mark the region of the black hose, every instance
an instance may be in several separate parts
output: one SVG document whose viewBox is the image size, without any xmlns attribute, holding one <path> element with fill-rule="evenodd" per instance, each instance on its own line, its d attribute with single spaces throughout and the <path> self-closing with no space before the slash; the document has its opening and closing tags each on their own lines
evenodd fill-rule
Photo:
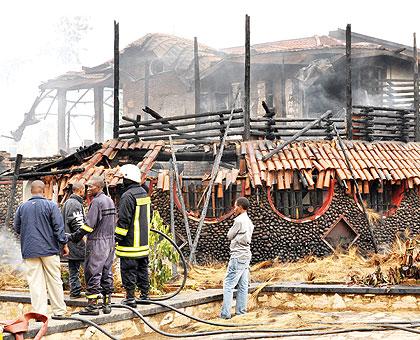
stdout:
<svg viewBox="0 0 420 340">
<path fill-rule="evenodd" d="M 239 336 L 230 339 L 234 340 L 257 339 L 278 338 L 282 337 L 303 336 L 321 336 L 325 335 L 345 333 L 354 332 L 363 332 L 384 331 L 388 331 L 394 329 L 398 329 L 418 334 L 420 334 L 420 331 L 406 327 L 402 327 L 390 324 L 386 324 L 381 327 L 361 327 L 357 328 L 341 329 L 329 330 L 321 332 L 300 332 L 289 334 L 277 334 L 251 335 Z M 419 327 L 420 325 L 413 325 L 410 327 Z M 270 333 L 269 331 L 265 333 Z"/>
<path fill-rule="evenodd" d="M 169 337 L 182 338 L 187 338 L 204 336 L 219 335 L 227 334 L 250 333 L 291 333 L 296 334 L 297 332 L 313 330 L 319 330 L 326 329 L 326 327 L 305 328 L 297 329 L 265 329 L 267 330 L 259 329 L 255 329 L 229 330 L 211 331 L 195 333 L 186 333 L 180 334 L 168 333 L 159 329 L 153 325 L 136 309 L 129 306 L 124 305 L 120 304 L 112 304 L 112 308 L 123 308 L 127 309 L 131 311 L 139 317 L 146 325 L 157 333 L 161 335 Z"/>
<path fill-rule="evenodd" d="M 180 293 L 183 289 L 185 286 L 187 278 L 188 272 L 188 268 L 186 260 L 181 250 L 177 245 L 174 240 L 173 240 L 168 236 L 162 232 L 158 230 L 152 228 L 149 230 L 158 234 L 163 237 L 170 242 L 177 252 L 179 253 L 184 272 L 183 273 L 183 280 L 181 284 L 178 289 L 174 292 L 170 294 L 162 296 L 155 298 L 151 298 L 150 301 L 162 301 L 167 300 L 174 297 Z"/>
<path fill-rule="evenodd" d="M 72 320 L 81 322 L 89 325 L 94 327 L 107 336 L 111 339 L 114 340 L 119 340 L 119 338 L 115 337 L 111 334 L 108 331 L 97 324 L 87 319 L 76 317 L 55 316 L 54 316 L 52 316 L 52 319 L 57 320 Z"/>
<path fill-rule="evenodd" d="M 222 323 L 217 323 L 202 319 L 186 313 L 181 310 L 174 307 L 170 305 L 160 302 L 143 300 L 139 300 L 137 304 L 145 304 L 143 305 L 151 304 L 160 305 L 158 306 L 164 307 L 189 318 L 195 321 L 206 324 L 214 326 L 227 327 L 248 327 L 261 325 L 261 323 L 255 324 L 244 324 Z"/>
</svg>

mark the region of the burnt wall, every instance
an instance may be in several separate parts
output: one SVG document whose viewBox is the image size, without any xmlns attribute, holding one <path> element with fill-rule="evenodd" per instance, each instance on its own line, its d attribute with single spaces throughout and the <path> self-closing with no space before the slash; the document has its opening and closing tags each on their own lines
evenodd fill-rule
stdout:
<svg viewBox="0 0 420 340">
<path fill-rule="evenodd" d="M 310 254 L 318 256 L 324 256 L 331 253 L 331 249 L 322 241 L 322 237 L 342 213 L 360 236 L 355 243 L 362 252 L 373 251 L 372 244 L 368 229 L 368 225 L 364 216 L 352 198 L 346 195 L 343 189 L 337 186 L 331 203 L 327 211 L 316 220 L 304 223 L 296 223 L 290 222 L 280 217 L 271 209 L 265 193 L 261 194 L 258 199 L 256 195 L 250 197 L 251 206 L 249 212 L 250 217 L 255 226 L 252 243 L 253 263 L 278 257 L 284 261 L 292 261 Z M 229 257 L 229 243 L 226 237 L 228 229 L 232 226 L 233 218 L 229 218 L 222 222 L 215 224 L 205 224 L 202 230 L 197 255 L 197 259 L 199 263 L 227 261 Z M 160 190 L 153 193 L 152 202 L 154 209 L 158 209 L 166 223 L 170 223 L 169 200 L 169 194 Z M 187 240 L 181 212 L 175 207 L 176 230 Z M 190 220 L 190 227 L 194 236 L 198 223 Z M 187 255 L 189 251 L 186 245 L 185 250 Z"/>
<path fill-rule="evenodd" d="M 406 192 L 402 201 L 396 212 L 391 216 L 384 219 L 376 226 L 375 233 L 379 243 L 386 244 L 390 244 L 395 239 L 395 235 L 399 233 L 404 233 L 406 229 L 410 230 L 411 234 L 420 234 L 420 198 L 418 194 L 415 190 L 410 190 Z"/>
<path fill-rule="evenodd" d="M 11 181 L 7 180 L 0 180 L 0 226 L 4 225 L 6 217 L 11 187 Z M 23 187 L 22 182 L 18 182 L 15 199 L 13 206 L 13 216 L 19 204 L 23 202 Z"/>
</svg>

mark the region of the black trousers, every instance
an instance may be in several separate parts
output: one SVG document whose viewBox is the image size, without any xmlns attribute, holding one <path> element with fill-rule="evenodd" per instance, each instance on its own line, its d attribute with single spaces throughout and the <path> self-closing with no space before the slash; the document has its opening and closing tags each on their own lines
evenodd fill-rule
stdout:
<svg viewBox="0 0 420 340">
<path fill-rule="evenodd" d="M 148 257 L 141 258 L 137 259 L 133 259 L 121 257 L 120 260 L 120 265 L 122 281 L 123 286 L 126 291 L 135 291 L 137 285 L 142 295 L 147 295 L 149 291 L 149 282 L 148 267 L 149 261 Z"/>
</svg>

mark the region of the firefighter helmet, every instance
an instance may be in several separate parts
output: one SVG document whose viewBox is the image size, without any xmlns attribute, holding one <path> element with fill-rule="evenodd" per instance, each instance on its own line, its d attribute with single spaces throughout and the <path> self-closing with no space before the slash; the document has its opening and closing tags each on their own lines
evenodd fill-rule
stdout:
<svg viewBox="0 0 420 340">
<path fill-rule="evenodd" d="M 133 164 L 128 164 L 121 166 L 120 171 L 123 175 L 124 178 L 135 182 L 140 183 L 141 181 L 141 172 L 139 168 L 135 165 Z"/>
</svg>

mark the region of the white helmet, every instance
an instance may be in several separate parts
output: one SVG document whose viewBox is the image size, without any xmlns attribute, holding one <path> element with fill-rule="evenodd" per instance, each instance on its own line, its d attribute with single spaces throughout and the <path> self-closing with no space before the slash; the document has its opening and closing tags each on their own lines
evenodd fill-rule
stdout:
<svg viewBox="0 0 420 340">
<path fill-rule="evenodd" d="M 139 183 L 141 182 L 141 172 L 139 168 L 135 165 L 131 164 L 127 164 L 120 167 L 120 171 L 123 175 L 124 178 Z"/>
</svg>

